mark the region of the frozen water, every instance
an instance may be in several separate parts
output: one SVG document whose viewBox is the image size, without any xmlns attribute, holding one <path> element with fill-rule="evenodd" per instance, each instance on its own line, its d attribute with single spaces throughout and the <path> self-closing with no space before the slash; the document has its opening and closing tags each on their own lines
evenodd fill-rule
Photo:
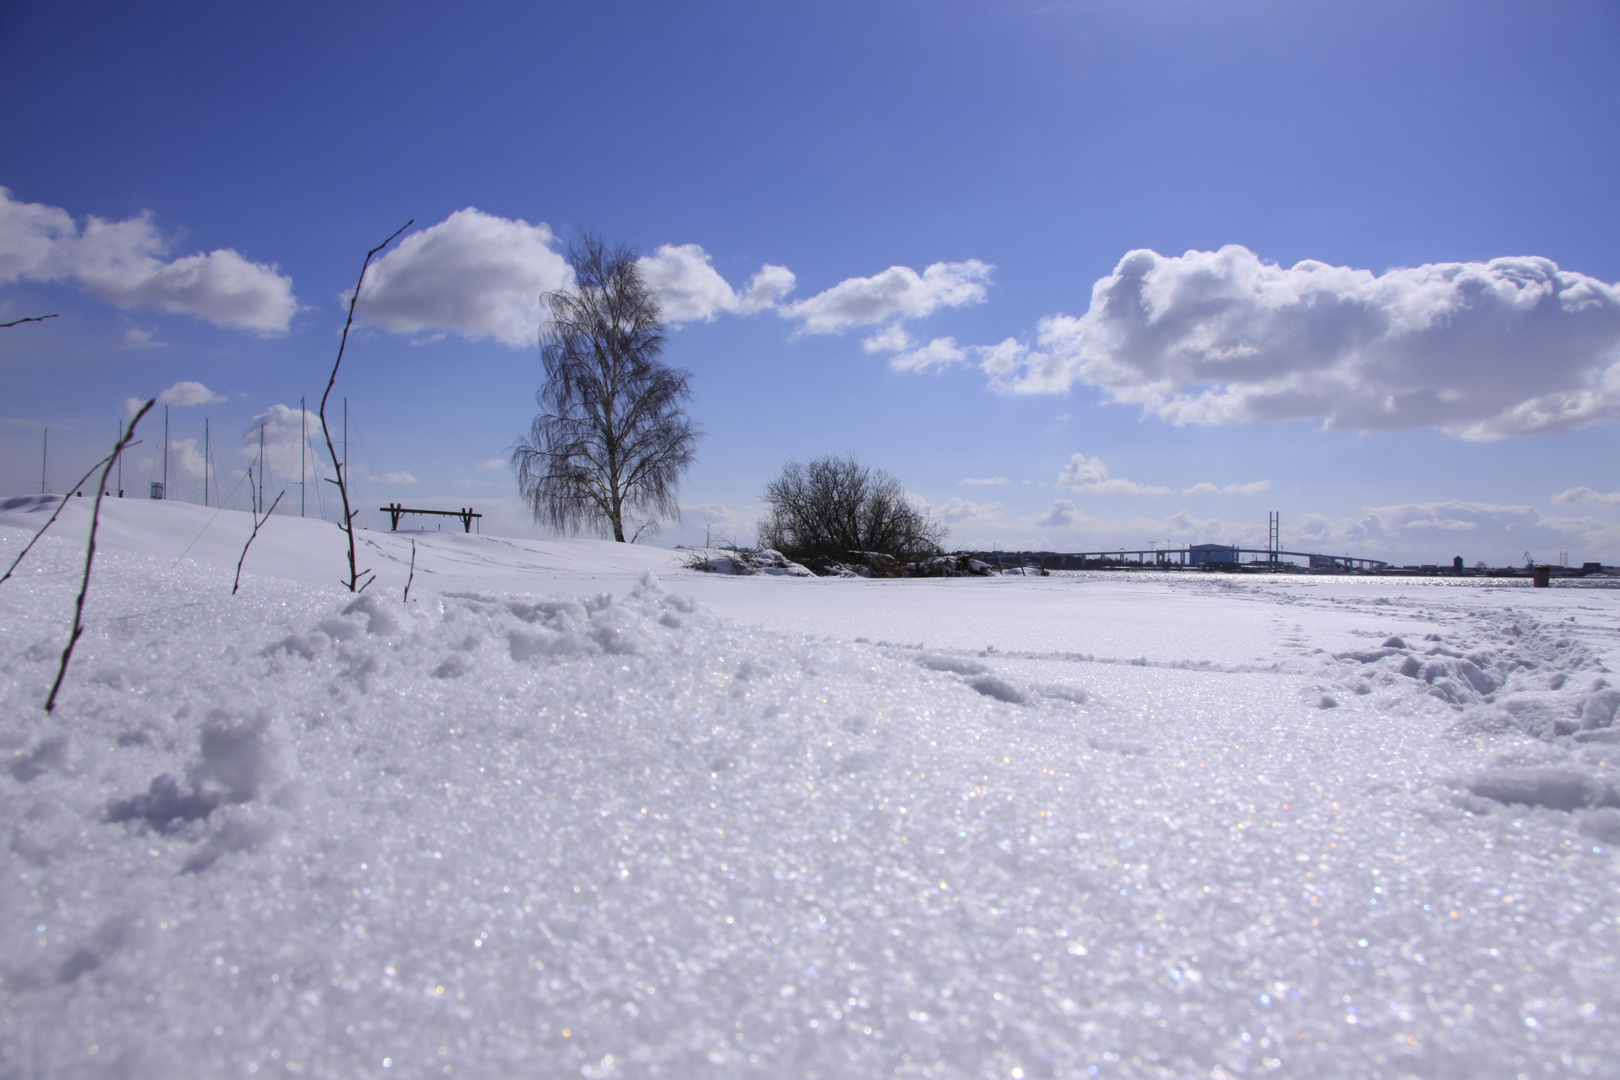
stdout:
<svg viewBox="0 0 1620 1080">
<path fill-rule="evenodd" d="M 228 595 L 248 516 L 176 505 L 116 500 L 108 508 L 83 637 L 54 717 L 40 709 L 66 634 L 88 507 L 73 506 L 0 592 L 0 818 L 9 846 L 0 891 L 0 1076 L 949 1077 L 1231 1076 L 1488 1077 L 1616 1074 L 1620 1037 L 1616 653 L 1620 591 L 1311 578 L 1103 575 L 903 581 L 718 576 L 682 570 L 681 553 L 584 541 L 519 541 L 445 533 L 360 534 L 379 581 L 358 600 L 335 587 L 342 556 L 331 524 L 276 518 L 254 541 L 239 597 Z M 31 502 L 0 513 L 0 553 L 17 552 L 44 514 Z M 410 604 L 400 602 L 413 535 L 419 552 Z"/>
</svg>

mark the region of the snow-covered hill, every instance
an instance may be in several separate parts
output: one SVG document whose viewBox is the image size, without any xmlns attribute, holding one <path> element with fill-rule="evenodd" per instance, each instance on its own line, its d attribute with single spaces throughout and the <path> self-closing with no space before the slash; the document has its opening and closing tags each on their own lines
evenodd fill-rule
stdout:
<svg viewBox="0 0 1620 1080">
<path fill-rule="evenodd" d="M 90 500 L 77 500 L 0 593 L 0 818 L 9 846 L 0 891 L 0 1076 L 923 1077 L 1616 1075 L 1620 1001 L 1620 793 L 1616 781 L 1620 590 L 1345 580 L 1113 576 L 887 581 L 719 577 L 682 570 L 681 553 L 582 540 L 518 541 L 450 533 L 360 533 L 378 580 L 360 600 L 338 590 L 342 538 L 331 524 L 276 517 L 249 551 L 240 595 L 228 595 L 248 516 L 134 500 L 107 503 L 84 636 L 53 717 L 40 710 L 69 624 Z M 0 513 L 0 553 L 8 564 L 50 509 L 27 501 Z M 401 600 L 414 535 L 418 562 L 409 605 Z"/>
</svg>

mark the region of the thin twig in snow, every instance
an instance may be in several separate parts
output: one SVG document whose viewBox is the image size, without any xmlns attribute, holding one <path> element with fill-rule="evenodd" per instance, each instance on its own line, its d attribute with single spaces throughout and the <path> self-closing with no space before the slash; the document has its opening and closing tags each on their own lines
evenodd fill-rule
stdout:
<svg viewBox="0 0 1620 1080">
<path fill-rule="evenodd" d="M 411 552 L 410 573 L 404 589 L 404 603 L 408 604 L 410 588 L 414 580 L 414 566 L 416 554 L 416 542 L 413 538 L 412 543 Z"/>
<path fill-rule="evenodd" d="M 253 515 L 254 526 L 251 534 L 244 546 L 243 551 L 239 559 L 232 591 L 232 595 L 236 595 L 239 587 L 241 570 L 249 547 L 263 523 L 267 522 L 285 492 L 283 491 L 277 495 L 270 508 L 264 515 L 262 521 L 257 514 Z"/>
<path fill-rule="evenodd" d="M 97 489 L 88 541 L 81 588 L 76 600 L 74 620 L 69 640 L 63 652 L 58 672 L 44 707 L 48 714 L 53 712 L 56 699 L 77 641 L 83 632 L 82 614 L 90 579 L 95 551 L 96 534 L 99 521 L 99 510 L 111 469 L 121 454 L 130 444 L 135 429 L 139 422 L 156 404 L 156 398 L 146 401 L 130 423 L 127 429 L 105 462 Z"/>
<path fill-rule="evenodd" d="M 19 554 L 3 576 L 0 576 L 0 584 L 10 578 L 15 570 L 37 541 L 54 522 L 69 501 L 64 495 L 56 510 Z M 79 490 L 96 469 L 107 463 L 111 455 L 107 458 L 104 458 L 94 464 L 70 490 Z M 129 446 L 139 445 L 138 441 Z"/>
<path fill-rule="evenodd" d="M 325 391 L 322 396 L 319 413 L 324 435 L 337 478 L 334 482 L 338 487 L 342 503 L 342 518 L 340 525 L 348 540 L 349 579 L 347 585 L 351 592 L 360 592 L 365 586 L 356 587 L 360 575 L 370 571 L 357 571 L 352 519 L 359 513 L 358 508 L 351 511 L 343 463 L 339 460 L 324 411 L 335 382 L 344 352 L 356 305 L 370 260 L 413 223 L 413 218 L 379 245 L 368 251 L 350 301 L 347 319 L 340 340 L 340 347 Z"/>
</svg>

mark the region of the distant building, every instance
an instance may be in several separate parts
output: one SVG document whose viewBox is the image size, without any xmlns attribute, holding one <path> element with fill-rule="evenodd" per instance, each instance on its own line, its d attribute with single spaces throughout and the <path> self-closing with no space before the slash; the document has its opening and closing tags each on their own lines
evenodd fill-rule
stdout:
<svg viewBox="0 0 1620 1080">
<path fill-rule="evenodd" d="M 1239 563 L 1239 549 L 1234 546 L 1211 544 L 1201 544 L 1188 547 L 1190 566 Z"/>
</svg>

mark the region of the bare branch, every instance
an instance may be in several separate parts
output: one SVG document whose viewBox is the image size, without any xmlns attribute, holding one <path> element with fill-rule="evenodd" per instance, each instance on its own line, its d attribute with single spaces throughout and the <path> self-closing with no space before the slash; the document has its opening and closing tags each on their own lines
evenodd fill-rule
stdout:
<svg viewBox="0 0 1620 1080">
<path fill-rule="evenodd" d="M 109 457 L 105 459 L 96 493 L 87 547 L 81 588 L 76 599 L 74 620 L 68 643 L 64 649 L 57 674 L 44 707 L 48 714 L 53 712 L 56 699 L 76 644 L 83 631 L 82 615 L 89 584 L 95 551 L 96 534 L 99 522 L 99 511 L 110 471 L 119 457 L 129 446 L 135 429 L 139 422 L 156 404 L 156 398 L 146 401 L 130 423 Z"/>
<path fill-rule="evenodd" d="M 50 517 L 18 555 L 4 575 L 0 577 L 0 584 L 10 578 L 17 567 L 35 544 L 56 520 L 69 501 L 64 496 Z M 93 464 L 87 472 L 69 491 L 78 490 L 95 470 L 101 467 L 110 459 L 110 455 Z"/>
<path fill-rule="evenodd" d="M 243 551 L 239 559 L 233 584 L 232 595 L 236 595 L 239 587 L 241 570 L 248 550 L 262 525 L 267 522 L 285 493 L 284 491 L 277 495 L 270 508 L 266 511 L 262 520 L 257 515 L 253 513 L 253 530 L 244 546 Z"/>
<path fill-rule="evenodd" d="M 411 554 L 410 571 L 407 582 L 404 588 L 403 602 L 408 604 L 409 598 L 409 593 L 411 586 L 414 581 L 414 567 L 416 555 L 416 542 L 413 538 L 411 545 Z"/>
<path fill-rule="evenodd" d="M 0 323 L 0 328 L 4 328 L 13 327 L 24 323 L 35 322 L 40 322 L 45 320 L 59 317 L 56 313 L 43 316 L 21 318 L 8 322 Z"/>
<path fill-rule="evenodd" d="M 346 584 L 350 592 L 358 592 L 357 583 L 360 572 L 356 568 L 356 552 L 352 522 L 359 509 L 351 510 L 343 464 L 337 456 L 335 445 L 325 414 L 325 409 L 337 376 L 354 316 L 355 308 L 370 262 L 373 257 L 413 224 L 413 218 L 379 245 L 367 252 L 355 289 L 351 297 L 347 317 L 340 341 L 340 347 L 319 407 L 319 415 L 325 439 L 337 478 L 335 482 L 338 487 L 342 503 L 343 516 L 340 525 L 348 541 L 349 578 Z"/>
</svg>

